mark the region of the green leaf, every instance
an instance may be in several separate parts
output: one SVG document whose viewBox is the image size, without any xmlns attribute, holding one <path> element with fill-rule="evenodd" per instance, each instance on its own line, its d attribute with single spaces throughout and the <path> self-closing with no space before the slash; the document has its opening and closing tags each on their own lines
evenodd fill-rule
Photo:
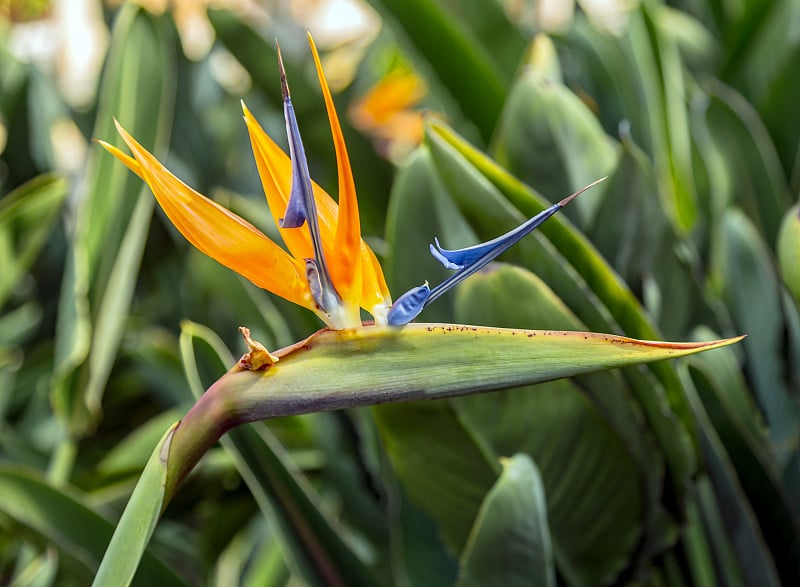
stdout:
<svg viewBox="0 0 800 587">
<path fill-rule="evenodd" d="M 166 507 L 165 492 L 165 483 L 170 445 L 175 429 L 180 424 L 175 422 L 163 436 L 153 452 L 129 500 L 116 528 L 94 579 L 93 585 L 102 586 L 130 585 L 135 578 L 144 582 L 142 575 L 137 573 L 137 569 L 163 509 Z M 177 578 L 169 580 L 176 583 Z"/>
<path fill-rule="evenodd" d="M 67 193 L 67 183 L 64 178 L 54 174 L 46 174 L 29 181 L 4 197 L 0 201 L 0 266 L 4 267 L 0 275 L 0 310 L 12 291 L 40 253 L 47 241 Z"/>
<path fill-rule="evenodd" d="M 54 585 L 58 570 L 58 557 L 53 551 L 48 551 L 43 554 L 35 558 L 9 582 L 9 587 L 49 587 Z"/>
<path fill-rule="evenodd" d="M 756 516 L 765 541 L 774 559 L 776 568 L 783 584 L 788 585 L 800 582 L 800 521 L 781 482 L 779 474 L 771 460 L 760 433 L 747 426 L 732 406 L 729 388 L 721 384 L 718 370 L 691 366 L 690 370 L 705 411 L 729 457 L 743 489 Z M 694 362 L 702 364 L 711 358 L 696 358 Z M 723 353 L 728 349 L 717 349 L 711 355 Z"/>
<path fill-rule="evenodd" d="M 539 33 L 534 38 L 530 46 L 526 60 L 525 66 L 530 68 L 543 78 L 563 84 L 563 73 L 556 46 L 551 38 L 543 33 Z"/>
<path fill-rule="evenodd" d="M 674 580 L 673 584 L 682 585 L 713 585 L 718 583 L 711 551 L 708 534 L 716 535 L 724 533 L 715 531 L 721 523 L 712 526 L 706 514 L 705 520 L 701 519 L 700 511 L 703 505 L 704 494 L 710 494 L 713 500 L 713 493 L 707 487 L 709 483 L 707 477 L 702 477 L 697 484 L 698 491 L 687 500 L 685 529 L 682 535 L 683 546 L 686 553 L 687 576 L 691 579 L 687 582 Z M 732 572 L 729 568 L 722 572 L 729 577 Z M 742 587 L 741 582 L 732 581 L 731 585 Z M 711 508 L 705 508 L 704 515 Z M 674 553 L 669 553 L 665 556 L 670 557 Z"/>
<path fill-rule="evenodd" d="M 766 128 L 753 107 L 736 91 L 718 82 L 708 84 L 710 101 L 707 108 L 703 113 L 709 133 L 719 149 L 724 168 L 722 173 L 714 173 L 710 179 L 712 190 L 719 190 L 725 193 L 723 201 L 714 203 L 712 210 L 712 222 L 716 221 L 721 210 L 732 203 L 740 207 L 754 223 L 770 247 L 774 246 L 782 215 L 790 204 L 789 191 L 777 150 Z"/>
<path fill-rule="evenodd" d="M 792 22 L 791 11 L 797 5 L 791 0 L 750 0 L 743 3 L 735 10 L 730 10 L 730 5 L 720 6 L 717 11 L 718 17 L 718 29 L 722 35 L 725 51 L 725 62 L 721 72 L 721 78 L 736 80 L 754 94 L 758 95 L 767 81 L 774 75 L 775 68 L 784 62 L 785 56 L 780 53 L 788 49 L 788 43 L 782 43 L 776 47 L 774 38 L 786 39 Z"/>
<path fill-rule="evenodd" d="M 658 188 L 652 164 L 643 151 L 628 136 L 622 135 L 621 152 L 616 170 L 603 185 L 604 193 L 592 227 L 587 232 L 592 242 L 633 290 L 645 292 L 644 298 L 648 312 L 656 319 L 661 330 L 668 337 L 683 337 L 690 326 L 701 314 L 704 320 L 713 313 L 704 305 L 704 293 L 698 285 L 695 276 L 701 268 L 691 241 L 676 234 L 670 223 L 658 194 Z"/>
<path fill-rule="evenodd" d="M 623 136 L 621 143 L 621 153 L 614 171 L 601 187 L 604 193 L 593 222 L 586 232 L 603 257 L 609 261 L 626 283 L 633 284 L 644 275 L 654 271 L 658 254 L 663 246 L 663 241 L 670 235 L 668 221 L 659 200 L 653 168 L 645 153 L 629 137 Z"/>
<path fill-rule="evenodd" d="M 710 70 L 716 70 L 722 55 L 722 48 L 716 35 L 700 20 L 693 15 L 668 5 L 662 10 L 661 19 L 661 25 L 664 32 L 675 40 L 681 55 L 687 66 L 693 72 L 704 73 Z"/>
<path fill-rule="evenodd" d="M 87 583 L 97 568 L 103 554 L 103 549 L 112 535 L 113 525 L 107 519 L 88 507 L 89 499 L 73 489 L 57 488 L 50 485 L 37 474 L 11 466 L 2 466 L 0 470 L 0 492 L 3 496 L 0 508 L 3 514 L 35 538 L 57 547 L 59 552 L 75 565 L 83 582 Z M 148 552 L 133 552 L 126 550 L 121 556 L 123 563 L 143 561 L 138 578 L 141 585 L 184 585 L 182 581 L 168 566 Z M 122 577 L 96 584 L 108 585 L 129 584 Z M 148 494 L 147 507 L 152 506 Z"/>
<path fill-rule="evenodd" d="M 720 78 L 740 89 L 757 108 L 770 131 L 788 176 L 796 162 L 799 124 L 791 114 L 793 106 L 800 96 L 800 88 L 794 68 L 800 53 L 800 43 L 794 33 L 800 14 L 800 6 L 794 0 L 775 0 L 771 2 L 761 1 L 750 1 L 743 5 L 744 10 L 731 11 L 732 24 L 725 23 L 719 30 L 727 34 L 733 46 Z"/>
<path fill-rule="evenodd" d="M 312 585 L 376 585 L 376 581 L 345 540 L 346 531 L 322 511 L 310 485 L 292 463 L 285 450 L 269 430 L 264 425 L 243 427 L 232 431 L 220 441 L 233 458 L 264 514 L 281 528 L 282 547 L 300 572 L 301 576 Z"/>
<path fill-rule="evenodd" d="M 627 33 L 622 39 L 630 65 L 638 74 L 640 103 L 645 105 L 648 127 L 646 144 L 653 157 L 659 187 L 666 209 L 678 232 L 687 233 L 697 220 L 698 210 L 696 190 L 692 165 L 692 147 L 686 103 L 683 69 L 676 41 L 664 31 L 664 19 L 668 12 L 660 2 L 643 2 L 632 13 Z"/>
<path fill-rule="evenodd" d="M 73 434 L 82 434 L 99 415 L 103 392 L 117 353 L 129 308 L 153 209 L 153 197 L 138 178 L 102 149 L 97 148 L 91 152 L 84 183 L 85 189 L 78 210 L 61 293 L 56 331 L 56 367 L 53 380 L 53 403 L 56 412 Z M 95 136 L 116 144 L 120 141 L 112 127 L 114 116 L 148 148 L 163 145 L 170 125 L 174 96 L 174 40 L 166 20 L 153 17 L 133 5 L 128 5 L 118 14 L 112 37 L 112 42 L 101 85 Z"/>
<path fill-rule="evenodd" d="M 457 585 L 461 587 L 489 585 L 554 587 L 556 585 L 552 546 L 548 529 L 544 487 L 536 466 L 527 455 L 519 454 L 511 458 L 500 460 L 503 467 L 501 475 L 486 497 L 482 504 L 468 542 L 461 557 L 461 566 Z"/>
<path fill-rule="evenodd" d="M 96 466 L 98 472 L 108 476 L 140 472 L 146 465 L 155 447 L 158 446 L 163 435 L 163 431 L 180 418 L 182 413 L 176 408 L 164 412 L 141 424 L 127 436 L 104 454 Z"/>
<path fill-rule="evenodd" d="M 617 149 L 586 104 L 559 82 L 546 78 L 535 70 L 526 70 L 512 88 L 494 138 L 494 151 L 498 161 L 513 175 L 535 188 L 552 203 L 597 179 L 608 175 L 615 167 L 618 155 Z M 573 205 L 579 210 L 582 224 L 592 223 L 602 190 L 596 190 L 583 195 Z"/>
<path fill-rule="evenodd" d="M 408 404 L 375 406 L 373 413 L 396 476 L 411 500 L 436 522 L 440 534 L 451 554 L 458 555 L 464 547 L 481 503 L 500 472 L 499 464 L 488 447 L 475 437 L 469 425 L 461 420 L 449 402 L 414 402 Z"/>
<path fill-rule="evenodd" d="M 564 82 L 567 87 L 581 88 L 592 101 L 597 104 L 596 113 L 606 129 L 616 132 L 621 121 L 626 120 L 630 122 L 631 133 L 637 143 L 642 145 L 649 144 L 647 113 L 641 106 L 640 76 L 629 75 L 632 68 L 631 58 L 623 44 L 624 38 L 597 26 L 585 13 L 577 13 L 571 27 L 555 38 L 563 59 L 569 60 L 573 64 L 574 70 L 566 70 Z"/>
<path fill-rule="evenodd" d="M 784 321 L 781 308 L 781 289 L 769 250 L 749 220 L 739 210 L 731 209 L 722 217 L 715 249 L 712 253 L 712 272 L 715 282 L 730 310 L 735 327 L 749 334 L 744 345 L 752 387 L 769 427 L 775 455 L 780 467 L 784 466 L 793 450 L 791 444 L 800 432 L 800 407 L 792 396 L 784 376 L 786 368 L 783 346 Z"/>
<path fill-rule="evenodd" d="M 777 250 L 781 273 L 785 285 L 794 297 L 796 303 L 800 308 L 800 203 L 791 208 L 786 214 L 782 222 L 778 238 Z"/>
<path fill-rule="evenodd" d="M 730 538 L 730 533 L 723 519 L 724 511 L 715 494 L 713 485 L 708 475 L 704 474 L 697 479 L 695 490 L 699 516 L 701 521 L 708 552 L 708 559 L 704 562 L 709 568 L 706 573 L 710 570 L 718 577 L 709 584 L 716 584 L 720 583 L 737 587 L 744 587 L 748 585 L 733 544 Z M 695 584 L 703 584 L 704 575 L 693 577 Z"/>
<path fill-rule="evenodd" d="M 40 323 L 42 318 L 42 311 L 36 302 L 31 301 L 24 304 L 7 313 L 0 315 L 0 348 L 7 345 L 17 345 L 22 343 L 33 334 Z"/>
<path fill-rule="evenodd" d="M 662 343 L 641 341 L 605 334 L 557 331 L 532 331 L 443 324 L 413 324 L 400 328 L 373 326 L 341 331 L 324 330 L 292 346 L 275 352 L 280 360 L 261 372 L 233 368 L 203 394 L 178 427 L 171 446 L 166 494 L 173 494 L 178 483 L 226 430 L 243 423 L 273 417 L 407 400 L 447 397 L 547 381 L 602 369 L 677 357 L 733 343 L 736 339 L 705 343 Z M 260 454 L 267 466 L 274 456 L 250 449 L 244 453 L 254 460 Z M 290 483 L 277 466 L 272 472 L 282 484 Z M 496 473 L 492 473 L 480 497 L 488 490 Z M 424 461 L 424 451 L 419 451 L 416 458 Z M 285 505 L 281 511 L 296 512 Z"/>
<path fill-rule="evenodd" d="M 464 0 L 456 4 L 442 3 L 451 14 L 454 19 L 459 19 L 467 26 L 481 48 L 489 54 L 495 73 L 501 77 L 506 85 L 510 83 L 517 72 L 521 59 L 526 47 L 526 36 L 509 17 L 506 5 L 500 0 Z"/>
<path fill-rule="evenodd" d="M 384 490 L 386 494 L 388 528 L 390 533 L 392 555 L 392 573 L 395 584 L 418 585 L 452 585 L 457 577 L 457 559 L 445 548 L 440 532 L 433 519 L 425 514 L 409 497 L 399 484 L 385 451 L 381 451 L 382 459 L 381 468 Z"/>
<path fill-rule="evenodd" d="M 698 430 L 701 449 L 724 527 L 727 533 L 722 537 L 732 548 L 738 564 L 747 585 L 780 585 L 774 561 L 765 542 L 757 519 L 743 490 L 738 477 L 729 457 L 694 390 L 688 391 L 691 404 L 698 421 Z"/>
<path fill-rule="evenodd" d="M 724 390 L 724 400 L 727 411 L 755 438 L 763 436 L 764 430 L 764 422 L 754 397 L 743 372 L 737 351 L 741 352 L 741 348 L 734 349 L 729 347 L 725 349 L 718 349 L 713 352 L 695 356 L 690 363 L 693 368 L 697 367 L 707 375 L 713 375 L 713 380 L 717 389 Z M 714 332 L 705 327 L 698 327 L 692 334 L 691 340 L 714 340 L 718 338 Z"/>
<path fill-rule="evenodd" d="M 764 98 L 757 102 L 757 107 L 769 129 L 782 160 L 783 166 L 787 173 L 796 172 L 797 166 L 797 158 L 800 151 L 800 141 L 798 137 L 800 133 L 800 125 L 795 117 L 790 114 L 800 98 L 800 84 L 795 73 L 795 66 L 800 56 L 800 44 L 795 41 L 795 45 L 791 53 L 785 57 L 780 69 L 771 83 Z M 800 17 L 796 3 L 792 8 L 796 12 L 792 17 L 796 23 Z M 781 28 L 787 23 L 781 23 Z"/>
</svg>

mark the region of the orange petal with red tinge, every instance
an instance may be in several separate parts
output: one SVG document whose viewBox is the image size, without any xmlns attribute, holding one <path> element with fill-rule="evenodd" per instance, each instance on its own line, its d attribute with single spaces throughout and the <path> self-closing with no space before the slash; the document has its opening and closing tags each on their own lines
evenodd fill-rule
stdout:
<svg viewBox="0 0 800 587">
<path fill-rule="evenodd" d="M 167 216 L 186 239 L 202 252 L 261 287 L 297 304 L 314 309 L 305 274 L 304 266 L 248 222 L 187 186 L 171 173 L 150 153 L 137 142 L 117 122 L 117 129 L 134 156 L 136 166 L 117 149 L 112 148 L 108 150 L 145 180 Z"/>
<path fill-rule="evenodd" d="M 362 292 L 361 241 L 360 221 L 355 186 L 346 146 L 331 94 L 323 72 L 318 52 L 310 33 L 308 37 L 325 103 L 335 149 L 338 177 L 338 210 L 334 244 L 331 253 L 327 258 L 330 273 L 340 297 L 346 302 L 359 304 Z"/>
</svg>

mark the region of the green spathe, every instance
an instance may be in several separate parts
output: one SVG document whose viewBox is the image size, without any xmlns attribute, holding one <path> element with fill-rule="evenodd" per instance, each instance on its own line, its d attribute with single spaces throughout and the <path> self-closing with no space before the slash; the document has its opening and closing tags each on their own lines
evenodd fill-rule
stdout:
<svg viewBox="0 0 800 587">
<path fill-rule="evenodd" d="M 400 327 L 372 326 L 335 331 L 324 329 L 300 342 L 275 352 L 280 361 L 263 370 L 255 371 L 235 367 L 213 384 L 186 416 L 176 431 L 171 452 L 167 485 L 169 494 L 211 445 L 228 430 L 243 423 L 275 417 L 403 401 L 445 398 L 544 382 L 603 369 L 627 366 L 683 356 L 737 342 L 740 337 L 705 343 L 680 343 L 641 341 L 619 336 L 586 332 L 509 329 L 450 324 L 421 324 Z"/>
</svg>

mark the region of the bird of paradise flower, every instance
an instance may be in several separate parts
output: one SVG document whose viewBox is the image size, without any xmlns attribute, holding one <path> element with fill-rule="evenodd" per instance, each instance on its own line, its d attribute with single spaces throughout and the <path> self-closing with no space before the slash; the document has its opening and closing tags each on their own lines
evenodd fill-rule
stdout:
<svg viewBox="0 0 800 587">
<path fill-rule="evenodd" d="M 196 248 L 261 287 L 313 311 L 329 327 L 272 355 L 243 329 L 250 352 L 200 397 L 186 415 L 169 429 L 156 448 L 116 530 L 95 578 L 95 585 L 129 582 L 139 560 L 131 557 L 131 543 L 142 553 L 158 518 L 181 483 L 205 452 L 229 429 L 256 420 L 318 411 L 419 399 L 442 398 L 543 382 L 597 370 L 674 358 L 734 343 L 742 337 L 702 343 L 674 343 L 643 341 L 608 334 L 515 330 L 459 325 L 409 324 L 432 302 L 502 254 L 597 181 L 548 208 L 511 231 L 485 243 L 459 250 L 443 249 L 437 239 L 429 248 L 434 257 L 454 273 L 432 289 L 426 282 L 392 301 L 377 257 L 361 238 L 354 182 L 340 126 L 314 43 L 309 37 L 334 140 L 339 178 L 339 204 L 311 180 L 283 68 L 279 57 L 289 149 L 288 157 L 266 133 L 245 106 L 244 118 L 270 210 L 288 251 L 276 244 L 254 226 L 182 183 L 120 126 L 116 125 L 132 156 L 101 140 L 101 144 L 148 184 L 168 218 Z M 376 327 L 360 328 L 362 308 L 373 316 Z M 347 563 L 332 569 L 348 574 Z M 148 531 L 142 532 L 142 518 L 149 520 Z"/>
</svg>

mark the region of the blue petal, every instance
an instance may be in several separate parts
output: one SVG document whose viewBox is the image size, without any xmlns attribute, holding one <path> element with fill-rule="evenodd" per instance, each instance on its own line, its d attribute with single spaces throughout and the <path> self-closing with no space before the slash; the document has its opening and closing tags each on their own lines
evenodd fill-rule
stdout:
<svg viewBox="0 0 800 587">
<path fill-rule="evenodd" d="M 457 264 L 450 260 L 451 259 L 447 256 L 455 251 L 449 251 L 442 248 L 439 243 L 438 238 L 434 237 L 435 245 L 433 244 L 429 245 L 430 252 L 436 259 L 440 261 L 445 268 L 449 269 L 458 270 L 463 268 L 464 264 Z"/>
<path fill-rule="evenodd" d="M 416 287 L 408 291 L 401 296 L 394 302 L 387 315 L 387 321 L 389 325 L 396 326 L 403 325 L 408 323 L 417 317 L 427 304 L 431 291 L 427 283 L 423 285 Z"/>
<path fill-rule="evenodd" d="M 562 207 L 560 204 L 555 204 L 519 226 L 504 234 L 489 241 L 470 247 L 454 250 L 448 250 L 441 247 L 437 238 L 434 245 L 430 245 L 431 254 L 436 258 L 448 269 L 463 269 L 476 263 L 487 257 L 494 259 L 539 226 Z"/>
<path fill-rule="evenodd" d="M 457 270 L 457 272 L 430 290 L 426 284 L 403 294 L 391 308 L 389 314 L 389 324 L 398 325 L 410 322 L 427 306 L 455 286 L 487 265 L 542 224 L 577 196 L 606 178 L 602 178 L 588 185 L 541 212 L 518 227 L 494 239 L 474 246 L 456 250 L 443 249 L 436 238 L 435 245 L 430 245 L 431 254 L 447 268 Z"/>
<path fill-rule="evenodd" d="M 314 207 L 313 196 L 307 162 L 292 103 L 288 95 L 284 99 L 284 111 L 292 168 L 292 182 L 290 196 L 285 215 L 280 221 L 281 228 L 297 228 L 302 226 L 309 217 L 309 207 Z"/>
<path fill-rule="evenodd" d="M 465 249 L 444 252 L 451 255 L 449 260 L 464 261 L 470 263 L 464 265 L 461 270 L 433 288 L 426 303 L 431 303 L 462 281 L 487 265 L 539 226 L 563 207 L 559 204 L 555 204 L 511 231 L 493 240 Z"/>
</svg>

